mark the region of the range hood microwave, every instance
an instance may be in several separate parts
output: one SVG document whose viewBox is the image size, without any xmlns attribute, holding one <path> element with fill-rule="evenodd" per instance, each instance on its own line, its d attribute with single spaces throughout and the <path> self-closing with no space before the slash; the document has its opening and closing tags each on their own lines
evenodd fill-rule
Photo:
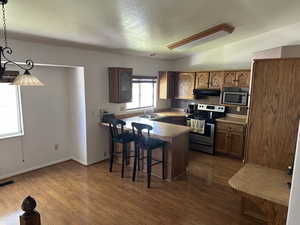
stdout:
<svg viewBox="0 0 300 225">
<path fill-rule="evenodd" d="M 195 98 L 197 99 L 201 98 L 205 96 L 220 96 L 221 92 L 219 89 L 194 89 L 193 92 Z"/>
</svg>

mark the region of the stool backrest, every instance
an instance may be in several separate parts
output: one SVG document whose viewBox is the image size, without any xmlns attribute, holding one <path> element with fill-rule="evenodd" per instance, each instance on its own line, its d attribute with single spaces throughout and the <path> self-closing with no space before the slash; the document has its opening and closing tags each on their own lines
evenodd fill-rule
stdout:
<svg viewBox="0 0 300 225">
<path fill-rule="evenodd" d="M 132 131 L 134 135 L 135 136 L 139 137 L 143 137 L 143 130 L 147 130 L 148 134 L 149 137 L 150 135 L 150 130 L 154 129 L 153 128 L 153 127 L 147 124 L 135 123 L 133 121 L 132 126 Z"/>
<path fill-rule="evenodd" d="M 127 123 L 123 121 L 115 118 L 113 118 L 108 121 L 109 123 L 110 130 L 111 134 L 112 137 L 116 137 L 119 136 L 119 135 L 124 133 L 124 127 L 126 124 Z M 121 128 L 121 132 L 119 132 L 119 128 Z"/>
</svg>

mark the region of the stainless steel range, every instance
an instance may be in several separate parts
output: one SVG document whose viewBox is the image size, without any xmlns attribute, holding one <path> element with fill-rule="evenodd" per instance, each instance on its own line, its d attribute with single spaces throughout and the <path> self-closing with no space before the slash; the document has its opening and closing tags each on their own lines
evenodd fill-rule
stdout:
<svg viewBox="0 0 300 225">
<path fill-rule="evenodd" d="M 187 117 L 187 125 L 192 127 L 193 131 L 190 134 L 190 149 L 195 151 L 199 151 L 210 154 L 214 155 L 215 153 L 214 147 L 215 139 L 215 118 L 225 117 L 225 106 L 215 105 L 202 104 L 198 104 L 197 109 L 192 114 Z"/>
</svg>

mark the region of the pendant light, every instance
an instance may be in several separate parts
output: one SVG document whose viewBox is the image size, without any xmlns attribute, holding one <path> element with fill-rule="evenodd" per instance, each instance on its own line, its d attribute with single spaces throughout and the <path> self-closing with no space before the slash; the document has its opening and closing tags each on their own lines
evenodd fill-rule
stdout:
<svg viewBox="0 0 300 225">
<path fill-rule="evenodd" d="M 21 65 L 11 60 L 10 60 L 8 56 L 12 54 L 12 49 L 8 46 L 7 35 L 6 24 L 5 7 L 6 3 L 7 4 L 8 0 L 0 0 L 0 4 L 2 5 L 2 12 L 3 26 L 4 38 L 5 46 L 0 46 L 0 80 L 5 74 L 7 70 L 7 65 L 14 65 L 18 67 L 22 70 L 24 70 L 24 74 L 21 74 L 16 77 L 12 84 L 14 85 L 23 86 L 44 86 L 44 84 L 36 77 L 32 75 L 28 72 L 34 68 L 34 63 L 31 59 L 26 60 L 25 65 Z M 2 58 L 4 61 L 4 63 L 2 63 Z"/>
</svg>

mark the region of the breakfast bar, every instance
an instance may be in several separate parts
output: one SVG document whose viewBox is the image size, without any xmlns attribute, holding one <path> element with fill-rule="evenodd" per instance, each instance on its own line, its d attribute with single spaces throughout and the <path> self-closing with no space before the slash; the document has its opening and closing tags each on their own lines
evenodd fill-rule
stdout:
<svg viewBox="0 0 300 225">
<path fill-rule="evenodd" d="M 124 127 L 125 130 L 131 131 L 132 129 L 131 123 L 134 122 L 138 123 L 147 124 L 153 127 L 150 133 L 151 137 L 157 138 L 166 142 L 165 147 L 165 156 L 166 164 L 164 170 L 167 180 L 170 181 L 180 176 L 185 175 L 188 162 L 189 138 L 189 133 L 191 129 L 189 127 L 178 125 L 160 122 L 137 116 L 123 119 L 122 120 L 127 123 Z M 154 166 L 152 172 L 154 176 L 162 177 L 162 170 L 160 166 Z M 160 160 L 161 154 L 161 150 L 157 150 L 153 152 L 153 157 Z M 108 123 L 101 123 L 100 125 L 108 126 Z"/>
</svg>

